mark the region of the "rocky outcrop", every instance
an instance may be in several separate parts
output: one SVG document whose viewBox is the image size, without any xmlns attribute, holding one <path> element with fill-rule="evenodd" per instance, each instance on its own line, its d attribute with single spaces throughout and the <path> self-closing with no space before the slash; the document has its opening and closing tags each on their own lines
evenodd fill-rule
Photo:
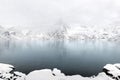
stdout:
<svg viewBox="0 0 120 80">
<path fill-rule="evenodd" d="M 7 64 L 0 63 L 0 80 L 25 80 L 26 75 L 20 72 L 16 71 L 15 70 L 14 66 Z"/>
<path fill-rule="evenodd" d="M 104 66 L 103 70 L 106 74 L 107 75 L 113 78 L 113 79 L 120 80 L 120 64 L 108 64 Z"/>
</svg>

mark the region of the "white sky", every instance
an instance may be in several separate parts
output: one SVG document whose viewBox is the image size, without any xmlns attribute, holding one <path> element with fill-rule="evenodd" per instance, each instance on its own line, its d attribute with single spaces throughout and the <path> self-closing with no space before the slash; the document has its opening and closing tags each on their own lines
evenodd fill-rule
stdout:
<svg viewBox="0 0 120 80">
<path fill-rule="evenodd" d="M 115 25 L 119 25 L 120 19 L 120 0 L 0 0 L 0 25 L 7 26 L 18 26 L 19 29 L 21 25 L 21 28 L 39 29 L 43 30 L 53 28 L 55 28 L 55 26 L 50 26 L 56 23 L 60 20 L 64 20 L 62 21 L 68 24 L 76 24 L 94 26 L 105 26 L 111 24 Z"/>
</svg>

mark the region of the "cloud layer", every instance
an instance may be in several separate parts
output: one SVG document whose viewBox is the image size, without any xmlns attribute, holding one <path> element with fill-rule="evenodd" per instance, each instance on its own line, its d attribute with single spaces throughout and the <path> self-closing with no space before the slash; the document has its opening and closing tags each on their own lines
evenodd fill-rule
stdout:
<svg viewBox="0 0 120 80">
<path fill-rule="evenodd" d="M 34 28 L 38 29 L 38 28 L 42 30 L 47 29 L 52 27 L 55 28 L 51 25 L 53 25 L 59 21 L 60 20 L 68 24 L 76 24 L 92 26 L 104 26 L 112 24 L 113 25 L 119 25 L 120 19 L 120 1 L 118 0 L 0 0 L 0 24 L 6 26 L 25 26 L 21 28 L 29 28 L 34 29 Z"/>
</svg>

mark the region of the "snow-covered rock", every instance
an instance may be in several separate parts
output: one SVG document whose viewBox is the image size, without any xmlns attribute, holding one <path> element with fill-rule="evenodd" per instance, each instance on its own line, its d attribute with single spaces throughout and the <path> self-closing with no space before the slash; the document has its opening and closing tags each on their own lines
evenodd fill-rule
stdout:
<svg viewBox="0 0 120 80">
<path fill-rule="evenodd" d="M 61 73 L 61 70 L 56 69 L 58 68 L 54 68 L 52 72 L 55 76 L 65 76 L 65 74 L 63 73 Z"/>
<path fill-rule="evenodd" d="M 25 80 L 26 75 L 20 72 L 16 72 L 14 66 L 7 64 L 0 63 L 0 80 Z"/>
<path fill-rule="evenodd" d="M 7 64 L 0 63 L 0 72 L 2 73 L 3 72 L 7 72 L 8 73 L 12 71 L 13 69 L 14 71 L 14 66 Z"/>
<path fill-rule="evenodd" d="M 103 70 L 106 74 L 114 79 L 119 80 L 120 80 L 120 64 L 106 64 L 108 65 L 104 66 Z"/>
<path fill-rule="evenodd" d="M 39 70 L 33 71 L 28 74 L 26 78 L 26 80 L 54 80 L 54 75 L 53 75 L 51 70 L 49 69 L 42 69 L 44 70 Z"/>
<path fill-rule="evenodd" d="M 33 71 L 28 74 L 26 78 L 26 80 L 114 80 L 108 76 L 104 73 L 103 72 L 98 74 L 97 76 L 89 77 L 83 77 L 79 75 L 70 75 L 72 76 L 63 75 L 63 72 L 61 76 L 61 71 L 57 69 L 54 69 L 53 71 L 49 69 L 42 69 L 44 70 L 39 70 Z M 60 75 L 57 75 L 58 74 Z"/>
</svg>

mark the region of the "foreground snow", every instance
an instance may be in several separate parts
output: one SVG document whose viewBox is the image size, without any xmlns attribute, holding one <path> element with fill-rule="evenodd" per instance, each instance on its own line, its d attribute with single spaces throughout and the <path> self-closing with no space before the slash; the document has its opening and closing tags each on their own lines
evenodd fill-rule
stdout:
<svg viewBox="0 0 120 80">
<path fill-rule="evenodd" d="M 101 73 L 97 75 L 99 76 L 87 77 L 83 77 L 79 75 L 75 75 L 69 76 L 66 75 L 66 76 L 62 73 L 58 72 L 60 71 L 58 70 L 55 71 L 59 73 L 54 73 L 54 69 L 53 71 L 49 69 L 42 69 L 44 70 L 40 70 L 34 71 L 32 72 L 27 75 L 26 80 L 112 80 L 112 78 L 108 77 L 105 73 Z"/>
<path fill-rule="evenodd" d="M 26 75 L 25 74 L 14 70 L 15 69 L 14 66 L 7 64 L 0 63 L 0 80 L 25 80 Z"/>
<path fill-rule="evenodd" d="M 108 75 L 114 79 L 119 80 L 120 80 L 120 64 L 116 64 L 112 65 L 113 64 L 106 64 L 108 65 L 104 66 L 103 71 Z"/>
<path fill-rule="evenodd" d="M 54 39 L 60 39 L 65 40 L 63 39 L 72 40 L 84 40 L 88 39 L 86 40 L 91 39 L 103 39 L 111 41 L 120 41 L 120 26 L 108 27 L 104 27 L 100 28 L 96 27 L 91 27 L 76 25 L 62 25 L 61 24 L 60 29 L 57 29 L 50 32 L 50 31 L 45 33 L 35 32 L 27 30 L 19 30 L 13 27 L 11 28 L 5 29 L 2 27 L 0 27 L 0 39 L 18 39 L 16 40 L 27 39 L 31 40 L 36 39 L 43 39 L 47 40 Z"/>
<path fill-rule="evenodd" d="M 115 64 L 111 65 L 113 64 L 107 64 L 105 67 L 104 65 L 103 72 L 99 73 L 97 76 L 85 77 L 84 77 L 80 75 L 70 75 L 72 76 L 66 75 L 59 70 L 55 68 L 53 70 L 49 69 L 36 70 L 31 72 L 27 75 L 24 75 L 26 74 L 13 70 L 15 69 L 12 65 L 0 63 L 0 80 L 120 80 L 120 64 Z"/>
</svg>

